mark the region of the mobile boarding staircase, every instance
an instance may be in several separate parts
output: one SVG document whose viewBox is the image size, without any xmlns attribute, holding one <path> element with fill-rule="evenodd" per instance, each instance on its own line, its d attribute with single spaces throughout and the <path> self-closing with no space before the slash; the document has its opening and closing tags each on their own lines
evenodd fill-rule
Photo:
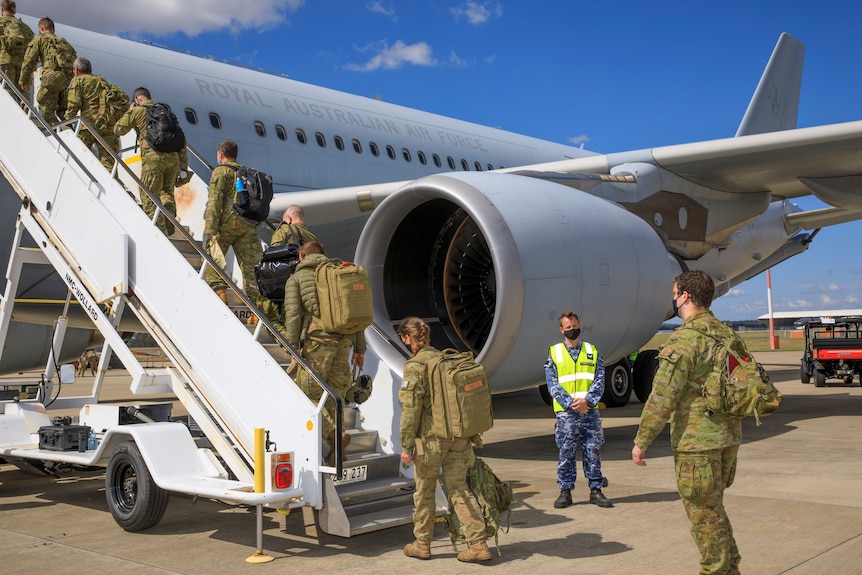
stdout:
<svg viewBox="0 0 862 575">
<path fill-rule="evenodd" d="M 134 198 L 113 176 L 128 168 L 117 155 L 110 175 L 67 122 L 51 127 L 0 72 L 0 169 L 21 200 L 0 312 L 0 355 L 5 344 L 22 269 L 29 265 L 52 265 L 68 287 L 66 306 L 81 305 L 105 341 L 98 374 L 90 396 L 54 398 L 50 408 L 81 408 L 80 424 L 92 422 L 99 442 L 74 452 L 40 448 L 40 427 L 52 425 L 45 407 L 58 358 L 49 356 L 43 380 L 49 383 L 37 398 L 0 401 L 0 458 L 41 463 L 106 467 L 106 495 L 114 519 L 129 532 L 153 527 L 162 518 L 171 491 L 257 507 L 258 550 L 260 546 L 262 506 L 286 512 L 301 505 L 314 508 L 322 531 L 344 537 L 411 522 L 413 480 L 402 476 L 392 442 L 362 428 L 374 425 L 373 417 L 348 408 L 348 419 L 365 423 L 347 430 L 353 439 L 346 463 L 321 464 L 326 447 L 319 432 L 325 401 L 336 402 L 337 432 L 344 430 L 344 410 L 338 397 L 313 371 L 312 376 L 325 392 L 317 405 L 310 401 L 262 342 L 269 338 L 277 352 L 309 368 L 174 217 L 165 213 L 204 264 L 196 270 L 144 213 Z M 132 394 L 175 394 L 212 446 L 199 448 L 186 424 L 152 420 L 139 405 L 127 410 L 137 425 L 121 425 L 125 413 L 114 415 L 115 406 L 98 403 L 103 371 L 112 352 L 130 372 Z M 167 368 L 144 367 L 117 331 L 123 314 L 130 309 L 171 362 Z M 208 264 L 218 270 L 239 299 L 261 318 L 252 333 L 220 300 L 202 277 Z M 66 325 L 66 312 L 56 321 L 54 349 L 59 349 Z M 394 389 L 378 389 L 378 403 L 393 403 Z M 394 417 L 392 408 L 383 410 L 391 437 Z M 78 118 L 76 130 L 87 129 L 106 147 L 86 122 Z M 26 232 L 39 249 L 23 247 Z M 342 455 L 341 433 L 336 433 L 336 454 Z M 119 425 L 95 425 L 105 420 L 105 412 Z M 160 210 L 158 198 L 145 189 Z"/>
</svg>

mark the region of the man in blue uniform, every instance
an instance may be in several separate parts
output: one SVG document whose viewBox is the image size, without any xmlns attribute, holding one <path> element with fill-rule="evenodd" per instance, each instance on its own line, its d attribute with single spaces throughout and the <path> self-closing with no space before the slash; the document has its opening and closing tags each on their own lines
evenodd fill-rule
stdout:
<svg viewBox="0 0 862 575">
<path fill-rule="evenodd" d="M 571 491 L 574 487 L 576 478 L 576 453 L 578 445 L 582 445 L 583 472 L 590 488 L 590 503 L 604 508 L 613 507 L 612 502 L 604 496 L 601 490 L 604 480 L 601 471 L 601 447 L 605 441 L 597 406 L 604 392 L 604 363 L 595 346 L 580 339 L 580 323 L 577 314 L 570 310 L 560 316 L 560 330 L 565 340 L 550 347 L 549 356 L 544 365 L 548 389 L 554 400 L 553 405 L 556 417 L 555 438 L 559 451 L 558 470 L 558 480 L 560 495 L 554 503 L 554 508 L 564 508 L 572 505 Z"/>
</svg>

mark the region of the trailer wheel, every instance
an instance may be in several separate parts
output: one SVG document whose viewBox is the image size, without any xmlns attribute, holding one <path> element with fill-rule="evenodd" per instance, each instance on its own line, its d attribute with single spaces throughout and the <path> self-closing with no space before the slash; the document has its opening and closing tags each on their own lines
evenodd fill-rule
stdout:
<svg viewBox="0 0 862 575">
<path fill-rule="evenodd" d="M 800 372 L 800 379 L 803 384 L 808 384 L 811 380 L 811 375 L 806 369 L 805 361 L 803 360 L 801 365 Z"/>
<path fill-rule="evenodd" d="M 128 441 L 119 445 L 112 454 L 106 472 L 106 498 L 111 513 L 116 523 L 126 531 L 133 532 L 145 530 L 157 524 L 164 515 L 170 494 L 155 484 L 139 450 L 133 441 Z"/>
<path fill-rule="evenodd" d="M 819 370 L 815 369 L 813 375 L 814 383 L 816 387 L 824 387 L 826 384 L 826 375 L 824 371 Z"/>
</svg>

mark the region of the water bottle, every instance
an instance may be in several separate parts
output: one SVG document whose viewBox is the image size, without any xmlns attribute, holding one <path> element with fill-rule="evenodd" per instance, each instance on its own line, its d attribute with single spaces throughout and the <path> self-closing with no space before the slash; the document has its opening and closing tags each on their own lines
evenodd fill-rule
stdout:
<svg viewBox="0 0 862 575">
<path fill-rule="evenodd" d="M 248 193 L 245 182 L 242 178 L 238 177 L 236 179 L 236 185 L 237 205 L 244 208 L 249 205 L 249 198 Z"/>
<path fill-rule="evenodd" d="M 87 445 L 87 450 L 95 450 L 98 445 L 98 440 L 95 432 L 91 427 L 88 434 Z"/>
</svg>

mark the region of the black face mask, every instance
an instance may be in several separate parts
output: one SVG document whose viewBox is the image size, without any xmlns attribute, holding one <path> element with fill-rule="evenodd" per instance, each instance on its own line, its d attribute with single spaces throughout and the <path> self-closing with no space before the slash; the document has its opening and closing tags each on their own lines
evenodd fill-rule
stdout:
<svg viewBox="0 0 862 575">
<path fill-rule="evenodd" d="M 579 336 L 582 330 L 578 329 L 571 329 L 563 332 L 563 335 L 568 339 L 572 341 L 576 340 Z"/>
<path fill-rule="evenodd" d="M 674 316 L 678 316 L 678 313 L 679 309 L 675 298 L 673 298 L 672 301 L 672 307 L 674 312 Z"/>
</svg>

